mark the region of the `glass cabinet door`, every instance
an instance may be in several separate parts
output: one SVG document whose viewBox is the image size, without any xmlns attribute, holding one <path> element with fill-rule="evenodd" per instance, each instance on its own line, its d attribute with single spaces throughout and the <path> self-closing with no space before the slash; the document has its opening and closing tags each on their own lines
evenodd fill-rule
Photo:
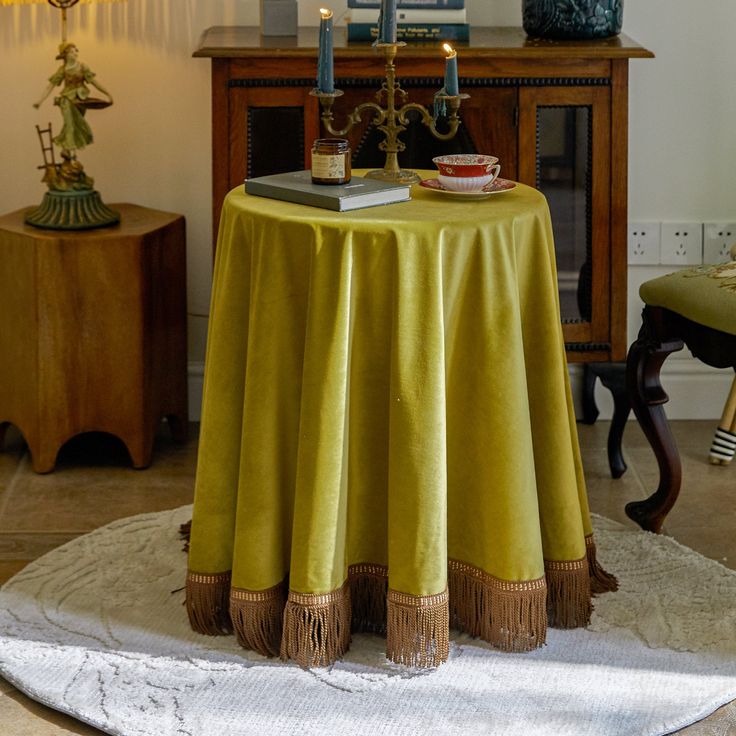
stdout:
<svg viewBox="0 0 736 736">
<path fill-rule="evenodd" d="M 252 86 L 234 84 L 229 90 L 228 107 L 228 128 L 234 135 L 225 135 L 229 151 L 229 167 L 228 176 L 229 188 L 235 188 L 247 178 L 308 168 L 309 162 L 305 141 L 311 142 L 320 136 L 317 99 L 309 95 L 309 86 L 279 87 L 266 85 Z"/>
<path fill-rule="evenodd" d="M 565 340 L 577 351 L 610 349 L 609 319 L 610 305 L 610 221 L 609 202 L 610 136 L 608 126 L 609 91 L 607 87 L 550 87 L 521 87 L 519 95 L 519 180 L 538 188 L 546 197 L 550 208 L 556 251 L 560 304 Z"/>
</svg>

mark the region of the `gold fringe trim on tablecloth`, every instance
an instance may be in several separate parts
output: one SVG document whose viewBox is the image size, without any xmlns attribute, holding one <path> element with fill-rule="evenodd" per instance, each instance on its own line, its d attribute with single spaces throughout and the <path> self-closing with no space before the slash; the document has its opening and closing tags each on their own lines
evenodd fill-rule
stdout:
<svg viewBox="0 0 736 736">
<path fill-rule="evenodd" d="M 449 560 L 448 577 L 451 625 L 455 628 L 482 639 L 505 651 L 522 652 L 537 648 L 545 644 L 547 625 L 547 585 L 544 577 L 529 581 L 510 582 L 499 579 L 474 566 L 455 560 Z"/>
<path fill-rule="evenodd" d="M 547 611 L 548 625 L 553 628 L 565 629 L 583 627 L 588 625 L 592 611 L 591 594 L 591 585 L 588 568 L 587 556 L 578 560 L 570 561 L 553 561 L 545 560 L 545 574 L 547 585 Z"/>
<path fill-rule="evenodd" d="M 418 597 L 388 588 L 388 567 L 367 562 L 349 566 L 347 580 L 339 589 L 322 595 L 290 592 L 286 580 L 266 590 L 254 591 L 230 587 L 230 572 L 215 574 L 187 573 L 186 606 L 193 631 L 214 636 L 234 631 L 241 646 L 264 655 L 292 659 L 303 667 L 328 666 L 342 657 L 349 647 L 351 632 L 385 633 L 387 658 L 395 662 L 418 667 L 436 667 L 449 657 L 449 624 L 504 651 L 524 652 L 544 645 L 547 627 L 574 628 L 587 626 L 592 610 L 591 593 L 617 589 L 616 579 L 597 564 L 592 537 L 586 537 L 586 557 L 571 561 L 545 561 L 545 576 L 531 581 L 505 581 L 467 563 L 451 559 L 448 564 L 448 590 L 439 594 Z"/>
<path fill-rule="evenodd" d="M 386 656 L 391 661 L 409 666 L 426 668 L 435 667 L 446 661 L 449 655 L 449 620 L 448 591 L 433 595 L 423 596 L 415 596 L 389 589 L 387 596 L 387 631 Z"/>
<path fill-rule="evenodd" d="M 230 615 L 238 643 L 245 649 L 253 650 L 265 656 L 279 656 L 282 637 L 282 623 L 288 588 L 287 581 L 282 582 L 264 591 L 252 591 L 233 587 L 230 592 Z"/>
<path fill-rule="evenodd" d="M 591 587 L 591 591 L 594 596 L 602 593 L 616 591 L 619 587 L 617 578 L 603 569 L 597 560 L 596 553 L 596 546 L 592 534 L 585 537 L 586 549 Z"/>
<path fill-rule="evenodd" d="M 281 641 L 280 654 L 282 659 L 292 659 L 305 668 L 331 665 L 344 655 L 349 647 L 351 636 L 351 603 L 349 587 L 347 581 L 339 589 L 325 594 L 309 594 L 289 592 L 283 616 L 283 632 Z"/>
<path fill-rule="evenodd" d="M 363 563 L 349 566 L 348 571 L 348 581 L 350 589 L 352 614 L 352 629 L 353 633 L 364 632 L 386 634 L 386 600 L 388 588 L 388 568 L 382 565 Z"/>
<path fill-rule="evenodd" d="M 186 607 L 191 627 L 197 633 L 209 635 L 222 635 L 232 633 L 232 624 L 230 619 L 228 602 L 230 593 L 231 577 L 231 571 L 221 573 L 207 574 L 188 572 L 186 580 Z"/>
</svg>

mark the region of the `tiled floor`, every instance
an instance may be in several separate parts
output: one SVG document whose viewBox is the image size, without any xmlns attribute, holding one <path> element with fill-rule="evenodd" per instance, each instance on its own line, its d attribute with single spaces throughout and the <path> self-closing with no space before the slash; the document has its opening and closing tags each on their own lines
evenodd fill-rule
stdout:
<svg viewBox="0 0 736 736">
<path fill-rule="evenodd" d="M 144 472 L 130 469 L 125 449 L 111 438 L 90 436 L 73 441 L 63 449 L 55 472 L 44 476 L 33 474 L 21 443 L 9 433 L 9 447 L 0 454 L 0 582 L 5 581 L 33 559 L 72 538 L 121 517 L 179 506 L 192 501 L 197 442 L 195 425 L 187 445 L 175 445 L 164 430 L 159 437 L 152 466 Z M 685 544 L 736 569 L 736 461 L 732 467 L 709 466 L 706 458 L 714 427 L 713 422 L 672 422 L 683 461 L 683 488 L 680 498 L 667 520 L 666 532 Z M 622 479 L 612 480 L 608 473 L 606 446 L 608 423 L 600 422 L 592 426 L 578 425 L 592 511 L 636 527 L 623 514 L 624 503 L 647 496 L 657 484 L 657 465 L 637 425 L 630 421 L 623 445 L 629 469 Z M 0 732 L 5 736 L 61 736 L 65 734 L 100 734 L 97 730 L 32 701 L 0 678 Z M 704 721 L 679 733 L 688 736 L 736 736 L 736 706 L 731 704 Z"/>
</svg>

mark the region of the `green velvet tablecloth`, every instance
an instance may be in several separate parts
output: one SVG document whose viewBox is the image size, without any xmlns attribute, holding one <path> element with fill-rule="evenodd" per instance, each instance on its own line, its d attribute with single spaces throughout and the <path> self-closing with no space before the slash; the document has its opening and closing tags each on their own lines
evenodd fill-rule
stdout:
<svg viewBox="0 0 736 736">
<path fill-rule="evenodd" d="M 412 201 L 343 213 L 246 195 L 240 186 L 224 202 L 218 241 L 207 350 L 201 432 L 187 582 L 187 606 L 193 627 L 204 634 L 235 632 L 243 647 L 295 660 L 305 666 L 326 665 L 342 655 L 356 630 L 386 632 L 388 658 L 411 665 L 434 666 L 447 659 L 449 626 L 467 631 L 507 650 L 527 650 L 543 644 L 547 626 L 575 627 L 588 623 L 591 593 L 615 588 L 615 581 L 596 565 L 560 324 L 553 240 L 547 203 L 538 191 L 520 184 L 514 190 L 479 200 L 452 198 L 413 186 Z"/>
</svg>

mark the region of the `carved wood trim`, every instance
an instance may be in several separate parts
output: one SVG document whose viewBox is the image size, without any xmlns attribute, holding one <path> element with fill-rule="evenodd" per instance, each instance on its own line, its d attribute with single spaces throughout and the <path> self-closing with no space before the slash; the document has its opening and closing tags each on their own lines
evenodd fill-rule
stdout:
<svg viewBox="0 0 736 736">
<path fill-rule="evenodd" d="M 638 421 L 654 452 L 659 467 L 660 477 L 658 487 L 647 499 L 628 503 L 625 507 L 626 514 L 644 529 L 656 533 L 660 532 L 665 518 L 673 506 L 679 494 L 682 474 L 679 454 L 663 406 L 669 399 L 660 382 L 660 368 L 670 353 L 683 349 L 683 340 L 671 330 L 667 311 L 657 307 L 645 306 L 642 315 L 643 323 L 637 339 L 630 348 L 627 359 L 626 385 L 632 406 Z"/>
<path fill-rule="evenodd" d="M 590 342 L 565 342 L 565 349 L 567 352 L 576 351 L 584 352 L 603 351 L 610 351 L 611 347 L 611 344 L 607 342 L 600 342 L 596 343 Z"/>
<path fill-rule="evenodd" d="M 460 87 L 546 87 L 611 86 L 611 79 L 607 77 L 602 78 L 580 77 L 530 77 L 526 78 L 512 77 L 479 78 L 473 77 L 460 77 L 459 82 Z M 265 78 L 230 78 L 227 83 L 229 88 L 248 87 L 315 87 L 317 81 L 313 78 L 283 78 L 263 77 Z M 381 77 L 344 77 L 335 79 L 335 87 L 380 87 L 385 78 Z M 444 85 L 443 77 L 415 77 L 400 77 L 402 86 L 430 86 L 439 89 Z"/>
</svg>

